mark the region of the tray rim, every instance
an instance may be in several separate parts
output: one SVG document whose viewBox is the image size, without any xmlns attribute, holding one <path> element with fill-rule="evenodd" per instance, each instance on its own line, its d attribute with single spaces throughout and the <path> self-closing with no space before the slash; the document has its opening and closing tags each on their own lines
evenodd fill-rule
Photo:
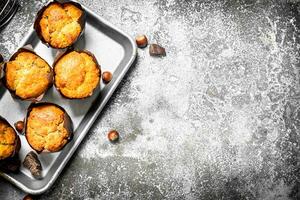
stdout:
<svg viewBox="0 0 300 200">
<path fill-rule="evenodd" d="M 36 190 L 32 189 L 21 183 L 6 173 L 0 172 L 0 176 L 2 177 L 12 184 L 20 189 L 25 192 L 33 195 L 37 195 L 45 193 L 52 186 L 67 164 L 74 153 L 77 149 L 79 145 L 85 137 L 91 127 L 110 98 L 135 60 L 137 55 L 137 47 L 135 42 L 131 36 L 114 25 L 81 3 L 80 3 L 83 9 L 94 17 L 98 19 L 105 25 L 113 29 L 121 34 L 126 37 L 129 41 L 133 50 L 128 63 L 124 66 L 120 75 L 116 78 L 115 82 L 112 86 L 103 100 L 101 104 L 104 106 L 99 106 L 91 117 L 88 124 L 84 127 L 82 132 L 78 137 L 76 141 L 72 147 L 54 173 L 47 184 L 46 184 L 41 188 Z M 26 45 L 26 42 L 34 32 L 33 23 L 24 38 L 21 41 L 17 48 L 18 49 Z M 49 0 L 45 5 L 53 1 L 54 0 Z M 78 2 L 77 0 L 73 0 L 71 1 Z"/>
</svg>

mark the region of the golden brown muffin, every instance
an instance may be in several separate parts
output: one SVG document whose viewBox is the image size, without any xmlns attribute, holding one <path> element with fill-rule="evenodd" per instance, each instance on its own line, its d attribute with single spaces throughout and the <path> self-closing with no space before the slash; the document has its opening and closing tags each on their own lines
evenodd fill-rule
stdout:
<svg viewBox="0 0 300 200">
<path fill-rule="evenodd" d="M 19 139 L 15 131 L 8 122 L 1 117 L 0 118 L 0 161 L 14 156 L 17 151 L 19 151 L 20 146 Z"/>
<path fill-rule="evenodd" d="M 32 148 L 38 152 L 47 151 L 52 152 L 56 152 L 62 149 L 70 140 L 73 133 L 72 130 L 72 123 L 70 118 L 64 109 L 54 104 L 48 103 L 39 103 L 37 104 L 32 104 L 29 108 L 27 115 L 25 132 L 26 138 L 29 144 Z"/>
<path fill-rule="evenodd" d="M 48 88 L 52 85 L 53 81 L 53 76 L 51 68 L 46 61 L 33 52 L 27 49 L 22 48 L 13 55 L 9 62 L 5 64 L 4 68 L 5 74 L 5 84 L 8 89 L 14 94 L 20 98 L 24 100 L 35 99 L 37 98 L 46 92 Z"/>
<path fill-rule="evenodd" d="M 61 56 L 54 64 L 53 69 L 54 67 L 54 79 L 55 85 L 58 91 L 65 97 L 75 99 L 84 98 L 92 95 L 94 89 L 98 86 L 101 74 L 100 67 L 95 58 L 90 52 L 84 51 L 70 51 Z"/>
<path fill-rule="evenodd" d="M 84 12 L 82 8 L 79 4 L 73 2 L 61 3 L 57 2 L 53 2 L 41 9 L 36 19 L 34 27 L 42 41 L 48 44 L 54 48 L 65 48 L 70 46 L 77 40 L 81 33 L 84 28 L 84 20 L 85 22 Z"/>
</svg>

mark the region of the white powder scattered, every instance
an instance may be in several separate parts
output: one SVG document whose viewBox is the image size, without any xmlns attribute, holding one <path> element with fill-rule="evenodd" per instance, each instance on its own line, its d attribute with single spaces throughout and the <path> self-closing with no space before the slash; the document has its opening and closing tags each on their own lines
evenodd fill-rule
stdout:
<svg viewBox="0 0 300 200">
<path fill-rule="evenodd" d="M 206 17 L 201 18 L 196 14 L 188 18 L 183 17 L 170 20 L 169 16 L 175 11 L 169 10 L 158 11 L 149 1 L 146 7 L 141 6 L 132 10 L 130 6 L 118 10 L 122 20 L 121 26 L 129 32 L 138 33 L 143 33 L 149 36 L 151 42 L 156 42 L 164 46 L 167 52 L 167 58 L 151 58 L 148 53 L 148 49 L 138 50 L 139 56 L 138 63 L 127 81 L 120 90 L 91 134 L 79 154 L 84 159 L 88 160 L 100 158 L 104 159 L 116 156 L 156 164 L 161 171 L 166 175 L 164 184 L 174 180 L 178 181 L 173 184 L 183 184 L 182 193 L 189 194 L 191 188 L 195 187 L 196 182 L 195 171 L 201 176 L 207 175 L 206 167 L 215 168 L 219 172 L 212 176 L 216 182 L 223 181 L 218 175 L 228 177 L 239 177 L 246 181 L 255 181 L 255 174 L 265 170 L 265 155 L 279 156 L 277 147 L 273 144 L 278 135 L 283 109 L 272 110 L 273 103 L 268 96 L 275 87 L 282 92 L 282 99 L 289 94 L 284 85 L 280 85 L 277 80 L 273 80 L 273 74 L 279 74 L 282 68 L 282 60 L 291 47 L 284 45 L 277 37 L 285 38 L 285 30 L 281 35 L 277 31 L 278 20 L 272 21 L 266 12 L 249 23 L 263 23 L 261 16 L 270 24 L 262 28 L 259 26 L 242 30 L 238 20 L 234 14 L 228 15 L 220 9 L 221 4 L 214 3 L 209 7 L 203 7 L 199 14 Z M 112 128 L 119 130 L 121 134 L 121 142 L 115 145 L 109 143 L 106 137 L 106 132 Z M 267 85 L 263 91 L 257 89 L 257 81 L 262 74 Z M 244 186 L 244 191 L 258 189 L 258 185 Z M 201 20 L 195 27 L 188 26 L 188 21 Z M 166 8 L 172 7 L 176 2 L 168 1 Z M 273 176 L 275 171 L 265 172 L 267 176 Z M 270 64 L 277 67 L 279 71 L 269 68 Z M 261 127 L 266 127 L 266 135 L 261 131 Z M 281 189 L 286 192 L 284 185 L 277 185 Z M 281 108 L 285 105 L 281 102 L 277 102 Z M 259 36 L 255 35 L 255 27 L 258 31 Z M 202 178 L 203 184 L 209 180 Z M 161 188 L 160 183 L 154 187 Z M 263 74 L 263 68 L 268 71 Z M 262 100 L 255 100 L 259 96 Z"/>
<path fill-rule="evenodd" d="M 299 61 L 296 45 L 296 19 L 276 18 L 272 8 L 262 4 L 263 11 L 251 4 L 243 6 L 231 5 L 227 2 L 216 2 L 140 1 L 134 2 L 128 1 L 82 1 L 101 15 L 133 36 L 142 32 L 148 36 L 150 43 L 157 43 L 166 48 L 167 56 L 163 58 L 153 58 L 149 56 L 148 49 L 139 49 L 137 63 L 122 84 L 117 93 L 101 116 L 78 152 L 79 157 L 70 165 L 75 171 L 68 171 L 66 176 L 74 181 L 69 189 L 61 186 L 70 180 L 64 180 L 55 187 L 62 199 L 68 196 L 83 198 L 143 198 L 137 195 L 148 195 L 154 199 L 151 192 L 169 199 L 181 198 L 194 199 L 201 197 L 206 200 L 208 196 L 223 193 L 230 195 L 239 194 L 250 198 L 275 199 L 288 199 L 287 195 L 291 190 L 280 176 L 295 180 L 290 166 L 287 166 L 280 144 L 288 137 L 294 124 L 288 128 L 283 119 L 286 103 L 291 97 L 296 98 L 300 91 L 297 65 Z M 119 144 L 110 144 L 106 135 L 110 129 L 118 130 L 121 136 Z M 3 36 L 1 42 L 10 53 L 15 47 L 14 43 L 22 38 L 22 34 L 16 34 L 14 42 Z M 292 37 L 286 33 L 293 31 Z M 58 193 L 51 194 L 56 199 Z M 92 191 L 97 194 L 91 196 Z"/>
</svg>

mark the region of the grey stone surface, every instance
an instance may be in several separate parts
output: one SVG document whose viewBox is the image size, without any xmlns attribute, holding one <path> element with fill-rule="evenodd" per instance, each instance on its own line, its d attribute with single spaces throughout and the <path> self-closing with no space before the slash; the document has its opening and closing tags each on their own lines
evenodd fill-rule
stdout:
<svg viewBox="0 0 300 200">
<path fill-rule="evenodd" d="M 153 58 L 149 56 L 148 49 L 139 49 L 137 63 L 129 72 L 82 144 L 51 190 L 37 198 L 44 199 L 285 199 L 300 199 L 300 105 L 299 52 L 300 4 L 295 1 L 250 1 L 244 0 L 204 1 L 115 0 L 82 0 L 81 2 L 134 37 L 138 33 L 145 33 L 151 42 L 160 44 L 166 48 L 167 58 Z M 17 15 L 5 30 L 0 33 L 0 50 L 6 58 L 12 53 L 32 23 L 35 14 L 45 1 L 22 0 L 22 6 Z M 0 179 L 0 199 L 20 199 L 26 194 Z M 113 145 L 106 140 L 106 132 L 113 127 L 121 133 L 120 143 Z"/>
</svg>

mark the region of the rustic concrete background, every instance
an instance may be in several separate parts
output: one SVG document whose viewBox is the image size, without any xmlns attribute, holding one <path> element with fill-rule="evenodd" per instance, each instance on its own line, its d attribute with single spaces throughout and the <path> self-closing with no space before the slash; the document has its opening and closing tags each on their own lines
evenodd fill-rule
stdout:
<svg viewBox="0 0 300 200">
<path fill-rule="evenodd" d="M 239 0 L 216 1 L 206 0 L 201 1 L 119 0 L 84 0 L 80 1 L 102 16 L 134 37 L 138 33 L 143 33 L 149 36 L 150 41 L 163 45 L 167 51 L 167 58 L 150 58 L 147 49 L 138 51 L 138 59 L 99 118 L 65 170 L 50 191 L 37 198 L 44 199 L 244 199 L 300 199 L 300 107 L 299 52 L 300 4 L 295 1 L 257 1 Z M 21 0 L 22 6 L 17 15 L 0 36 L 0 50 L 6 58 L 12 53 L 32 23 L 36 12 L 47 1 Z M 21 199 L 26 194 L 0 179 L 0 199 Z M 106 140 L 106 131 L 115 127 L 121 134 L 120 144 L 112 145 Z"/>
</svg>

